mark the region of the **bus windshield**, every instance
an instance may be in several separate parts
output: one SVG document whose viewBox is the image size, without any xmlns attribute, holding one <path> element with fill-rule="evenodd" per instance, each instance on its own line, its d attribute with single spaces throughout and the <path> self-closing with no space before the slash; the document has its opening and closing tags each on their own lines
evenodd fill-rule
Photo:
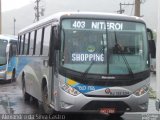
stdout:
<svg viewBox="0 0 160 120">
<path fill-rule="evenodd" d="M 6 56 L 6 49 L 8 42 L 7 40 L 0 39 L 0 65 L 5 65 L 7 61 Z"/>
<path fill-rule="evenodd" d="M 84 73 L 88 69 L 87 73 L 90 74 L 116 75 L 129 74 L 129 69 L 134 73 L 145 71 L 149 69 L 147 40 L 145 24 L 141 23 L 123 21 L 105 20 L 100 20 L 78 19 L 64 19 L 62 22 L 61 38 L 62 42 L 61 53 L 61 66 L 68 69 Z"/>
</svg>

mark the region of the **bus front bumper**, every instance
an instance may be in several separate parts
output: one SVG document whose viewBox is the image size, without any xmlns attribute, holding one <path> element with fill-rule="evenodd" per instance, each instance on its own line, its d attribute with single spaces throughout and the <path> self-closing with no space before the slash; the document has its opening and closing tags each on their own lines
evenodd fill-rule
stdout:
<svg viewBox="0 0 160 120">
<path fill-rule="evenodd" d="M 136 96 L 133 94 L 127 97 L 108 98 L 106 97 L 88 97 L 82 94 L 80 94 L 77 96 L 73 96 L 67 93 L 61 89 L 60 88 L 59 94 L 56 98 L 56 103 L 59 103 L 55 106 L 55 110 L 57 111 L 72 112 L 90 111 L 98 111 L 102 108 L 114 108 L 118 111 L 116 112 L 146 112 L 148 109 L 148 93 L 143 94 L 145 95 L 140 96 Z"/>
</svg>

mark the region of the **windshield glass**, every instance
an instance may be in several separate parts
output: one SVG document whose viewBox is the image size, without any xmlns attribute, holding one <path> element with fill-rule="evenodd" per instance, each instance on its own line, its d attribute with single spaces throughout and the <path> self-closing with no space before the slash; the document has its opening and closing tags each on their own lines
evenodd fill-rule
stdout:
<svg viewBox="0 0 160 120">
<path fill-rule="evenodd" d="M 92 74 L 129 74 L 128 66 L 134 74 L 135 73 L 141 72 L 148 69 L 148 53 L 146 33 L 145 24 L 140 23 L 121 21 L 99 20 L 73 19 L 64 19 L 62 22 L 62 26 L 61 37 L 62 41 L 61 56 L 61 65 L 66 68 L 83 73 L 89 68 L 87 73 Z M 117 43 L 120 48 L 121 49 L 117 49 Z M 125 60 L 123 59 L 125 56 Z"/>
<path fill-rule="evenodd" d="M 7 40 L 0 39 L 0 65 L 2 65 L 6 64 L 6 60 L 7 62 L 6 57 L 6 49 L 8 42 Z"/>
</svg>

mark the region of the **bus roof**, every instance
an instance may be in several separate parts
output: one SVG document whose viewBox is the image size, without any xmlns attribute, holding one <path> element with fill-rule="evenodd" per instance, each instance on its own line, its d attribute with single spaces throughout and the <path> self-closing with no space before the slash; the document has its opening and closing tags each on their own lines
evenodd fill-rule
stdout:
<svg viewBox="0 0 160 120">
<path fill-rule="evenodd" d="M 0 39 L 4 39 L 9 41 L 12 40 L 18 40 L 18 37 L 13 35 L 10 35 L 0 34 Z"/>
<path fill-rule="evenodd" d="M 120 14 L 107 13 L 99 12 L 61 12 L 54 14 L 37 22 L 32 24 L 29 26 L 28 26 L 18 32 L 20 33 L 24 32 L 28 30 L 36 27 L 41 26 L 44 24 L 50 23 L 54 21 L 57 22 L 61 21 L 60 20 L 60 19 L 65 18 L 84 18 L 99 19 L 105 19 L 118 20 L 131 21 L 136 22 L 140 22 L 144 23 L 143 19 L 139 17 L 133 16 L 124 15 Z"/>
</svg>

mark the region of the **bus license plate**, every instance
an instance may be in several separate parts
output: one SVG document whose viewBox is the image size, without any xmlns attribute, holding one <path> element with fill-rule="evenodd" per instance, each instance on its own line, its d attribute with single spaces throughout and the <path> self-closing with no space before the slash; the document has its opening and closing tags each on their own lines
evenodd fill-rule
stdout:
<svg viewBox="0 0 160 120">
<path fill-rule="evenodd" d="M 108 114 L 111 113 L 115 113 L 116 111 L 116 109 L 114 108 L 101 108 L 100 111 L 100 113 L 104 113 Z"/>
</svg>

